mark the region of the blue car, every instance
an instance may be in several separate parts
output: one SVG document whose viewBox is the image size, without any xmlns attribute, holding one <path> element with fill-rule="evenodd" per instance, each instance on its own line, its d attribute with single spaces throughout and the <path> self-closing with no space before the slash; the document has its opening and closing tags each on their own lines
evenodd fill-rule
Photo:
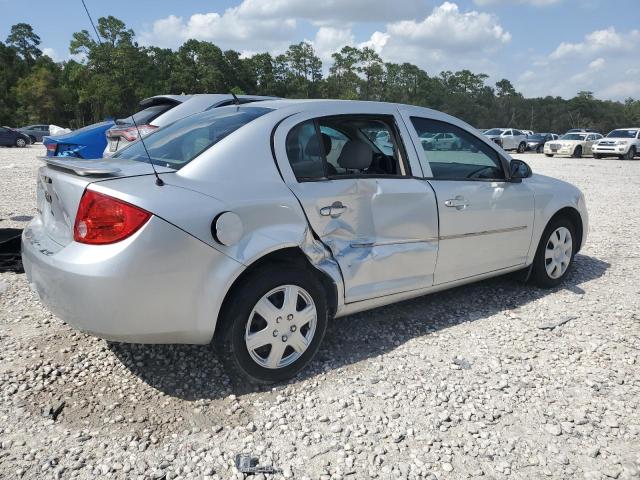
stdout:
<svg viewBox="0 0 640 480">
<path fill-rule="evenodd" d="M 86 159 L 93 159 L 102 158 L 107 144 L 107 140 L 105 134 L 107 130 L 115 125 L 114 120 L 108 120 L 81 128 L 70 133 L 57 136 L 47 136 L 43 137 L 43 143 L 46 148 L 46 155 L 49 157 L 72 157 Z"/>
</svg>

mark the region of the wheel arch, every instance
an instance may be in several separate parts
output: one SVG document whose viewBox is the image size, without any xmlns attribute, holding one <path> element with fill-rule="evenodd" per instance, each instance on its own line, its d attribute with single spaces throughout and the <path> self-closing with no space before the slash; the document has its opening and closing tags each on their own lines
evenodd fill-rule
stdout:
<svg viewBox="0 0 640 480">
<path fill-rule="evenodd" d="M 307 269 L 313 273 L 323 286 L 326 296 L 329 316 L 333 317 L 337 310 L 339 302 L 339 287 L 331 276 L 326 272 L 314 265 L 300 247 L 285 247 L 270 252 L 256 259 L 243 270 L 236 278 L 228 289 L 226 293 L 219 312 L 219 317 L 214 330 L 213 339 L 219 338 L 221 328 L 220 325 L 224 323 L 221 320 L 228 308 L 231 297 L 248 277 L 258 271 L 265 268 L 274 268 L 280 265 L 292 265 Z"/>
<path fill-rule="evenodd" d="M 584 233 L 584 225 L 581 214 L 577 209 L 573 207 L 567 206 L 555 212 L 547 222 L 543 231 L 546 230 L 547 226 L 552 222 L 560 218 L 565 218 L 569 219 L 575 228 L 577 237 L 576 242 L 577 247 L 575 252 L 578 253 L 581 247 Z"/>
</svg>

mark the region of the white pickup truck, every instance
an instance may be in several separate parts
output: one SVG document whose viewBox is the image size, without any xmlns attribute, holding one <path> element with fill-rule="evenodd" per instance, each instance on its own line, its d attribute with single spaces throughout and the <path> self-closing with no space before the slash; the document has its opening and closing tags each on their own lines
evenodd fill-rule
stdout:
<svg viewBox="0 0 640 480">
<path fill-rule="evenodd" d="M 594 158 L 613 157 L 617 156 L 621 159 L 633 160 L 635 156 L 640 154 L 640 128 L 633 128 L 617 129 L 612 131 L 604 138 L 594 143 L 592 150 Z"/>
</svg>

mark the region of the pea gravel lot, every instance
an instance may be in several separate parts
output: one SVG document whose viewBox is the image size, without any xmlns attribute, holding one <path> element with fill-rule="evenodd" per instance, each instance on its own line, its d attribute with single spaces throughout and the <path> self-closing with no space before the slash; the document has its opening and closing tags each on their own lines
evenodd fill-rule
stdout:
<svg viewBox="0 0 640 480">
<path fill-rule="evenodd" d="M 640 161 L 552 158 L 529 154 L 516 156 L 529 162 L 535 172 L 566 179 L 584 190 L 591 215 L 590 237 L 564 287 L 546 291 L 503 277 L 332 321 L 316 361 L 291 383 L 258 391 L 229 378 L 209 347 L 111 344 L 75 331 L 45 310 L 29 289 L 25 275 L 0 271 L 0 479 L 109 478 L 143 479 L 244 478 L 232 465 L 236 452 L 249 452 L 283 471 L 273 477 L 320 479 L 402 478 L 640 479 Z M 25 226 L 25 216 L 35 215 L 35 177 L 42 146 L 0 150 L 0 228 Z M 65 404 L 56 419 L 42 414 L 61 405 Z"/>
</svg>

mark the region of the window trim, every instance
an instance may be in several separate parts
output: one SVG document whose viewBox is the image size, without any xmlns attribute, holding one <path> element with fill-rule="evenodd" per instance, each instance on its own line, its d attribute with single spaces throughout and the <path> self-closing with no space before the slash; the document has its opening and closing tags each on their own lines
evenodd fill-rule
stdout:
<svg viewBox="0 0 640 480">
<path fill-rule="evenodd" d="M 424 176 L 425 180 L 461 181 L 499 182 L 509 183 L 511 179 L 509 168 L 510 161 L 493 147 L 489 142 L 472 132 L 454 124 L 453 123 L 433 118 L 416 116 L 417 115 L 408 115 L 410 125 L 415 131 L 418 137 L 419 137 L 416 127 L 413 123 L 413 119 L 421 119 L 436 122 L 454 127 L 464 131 L 468 134 L 489 147 L 495 154 L 502 168 L 505 177 L 501 179 L 467 178 L 449 177 L 437 177 L 433 176 L 433 170 L 427 154 L 422 147 L 420 144 L 420 149 L 416 148 L 419 156 L 421 148 L 424 152 L 424 158 L 427 163 L 428 164 L 432 174 L 430 177 Z"/>
<path fill-rule="evenodd" d="M 413 177 L 406 147 L 400 130 L 395 115 L 391 113 L 346 113 L 344 114 L 337 114 L 314 117 L 301 121 L 290 128 L 286 133 L 285 138 L 298 126 L 309 121 L 314 123 L 316 135 L 321 142 L 320 120 L 325 119 L 344 117 L 361 118 L 371 118 L 385 121 L 384 123 L 391 127 L 391 136 L 399 158 L 396 159 L 398 168 L 405 173 L 393 174 L 364 174 L 328 175 L 328 162 L 323 148 L 321 152 L 322 156 L 324 177 L 298 177 L 295 172 L 287 155 L 287 161 L 292 171 L 297 183 L 308 183 L 326 181 L 379 178 L 380 179 L 424 179 L 424 177 Z M 396 140 L 400 137 L 400 143 Z"/>
</svg>

